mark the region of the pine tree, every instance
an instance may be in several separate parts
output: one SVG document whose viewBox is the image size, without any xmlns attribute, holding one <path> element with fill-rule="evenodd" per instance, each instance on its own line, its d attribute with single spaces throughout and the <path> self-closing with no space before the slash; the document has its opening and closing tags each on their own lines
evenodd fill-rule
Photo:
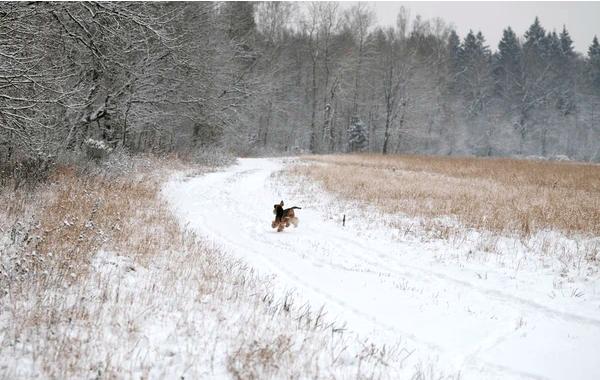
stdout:
<svg viewBox="0 0 600 380">
<path fill-rule="evenodd" d="M 518 67 L 521 57 L 521 48 L 518 40 L 516 35 L 512 29 L 509 27 L 503 31 L 503 36 L 498 46 L 498 61 L 501 66 L 506 67 L 514 68 Z"/>
<path fill-rule="evenodd" d="M 457 33 L 452 29 L 448 38 L 447 48 L 448 70 L 449 75 L 448 84 L 450 91 L 456 91 L 458 80 L 458 75 L 461 69 L 461 65 L 462 49 L 459 36 L 458 37 Z"/>
<path fill-rule="evenodd" d="M 471 29 L 465 37 L 462 45 L 461 54 L 461 63 L 464 65 L 468 61 L 474 57 L 478 55 L 479 48 L 477 39 Z"/>
<path fill-rule="evenodd" d="M 534 112 L 536 109 L 541 111 L 554 98 L 557 107 L 562 109 L 565 114 L 570 112 L 569 97 L 564 87 L 558 91 L 559 99 L 555 98 L 558 83 L 567 88 L 566 81 L 557 82 L 557 71 L 556 58 L 561 56 L 560 40 L 555 32 L 546 34 L 537 17 L 525 34 L 525 42 L 523 46 L 524 64 L 523 96 L 520 101 L 519 121 L 516 125 L 521 137 L 520 146 L 521 152 L 525 140 L 532 128 L 537 128 L 539 139 L 539 151 L 542 156 L 547 155 L 547 148 L 549 127 L 547 123 L 537 123 L 538 120 Z M 548 115 L 547 111 L 542 114 Z"/>
<path fill-rule="evenodd" d="M 348 130 L 348 136 L 349 150 L 352 152 L 356 152 L 365 151 L 368 147 L 368 139 L 367 130 L 364 124 L 358 117 L 355 116 L 351 118 L 351 123 Z"/>
<path fill-rule="evenodd" d="M 496 55 L 496 60 L 494 69 L 494 73 L 496 81 L 496 91 L 506 98 L 512 97 L 517 87 L 516 84 L 521 76 L 521 66 L 522 54 L 521 47 L 516 35 L 512 29 L 509 27 L 503 31 L 503 36 L 498 46 L 498 51 Z"/>
<path fill-rule="evenodd" d="M 562 53 L 561 42 L 555 30 L 554 32 L 548 33 L 546 37 L 546 49 L 544 52 L 543 56 L 547 59 L 553 62 L 559 61 L 562 57 Z"/>
<path fill-rule="evenodd" d="M 563 56 L 570 57 L 574 57 L 575 55 L 573 47 L 573 42 L 567 30 L 565 25 L 563 25 L 563 29 L 561 33 L 560 34 L 560 41 L 561 51 L 563 55 Z"/>
<path fill-rule="evenodd" d="M 489 95 L 488 91 L 492 90 L 490 56 L 489 48 L 485 43 L 485 39 L 480 31 L 475 35 L 471 29 L 463 41 L 461 62 L 463 68 L 463 72 L 461 84 L 465 98 L 469 102 L 468 111 L 471 115 L 479 114 L 483 109 Z"/>
<path fill-rule="evenodd" d="M 564 24 L 563 29 L 558 37 L 554 31 L 552 34 L 551 39 L 549 59 L 553 66 L 554 79 L 553 77 L 554 86 L 557 90 L 556 108 L 565 116 L 571 114 L 575 109 L 575 74 L 573 62 L 575 55 L 572 44 L 572 40 Z"/>
<path fill-rule="evenodd" d="M 600 45 L 597 36 L 594 37 L 593 41 L 588 50 L 588 54 L 591 71 L 591 79 L 592 85 L 598 94 L 600 94 Z"/>
<path fill-rule="evenodd" d="M 544 29 L 541 25 L 537 16 L 534 22 L 525 33 L 525 41 L 523 45 L 523 73 L 526 83 L 531 87 L 526 90 L 532 96 L 539 99 L 547 92 L 545 86 L 552 86 L 549 80 L 552 75 L 549 69 L 553 61 L 561 55 L 560 41 L 556 33 L 546 33 Z M 534 95 L 535 91 L 539 95 Z"/>
<path fill-rule="evenodd" d="M 532 53 L 541 59 L 544 56 L 547 50 L 547 42 L 546 33 L 544 29 L 541 25 L 538 17 L 536 17 L 533 24 L 529 28 L 524 34 L 525 40 L 523 47 L 526 52 Z"/>
<path fill-rule="evenodd" d="M 462 50 L 459 37 L 456 32 L 452 29 L 448 38 L 448 43 L 447 48 L 450 65 L 450 68 L 454 74 L 459 71 L 460 63 L 460 58 L 462 54 Z"/>
<path fill-rule="evenodd" d="M 489 46 L 485 44 L 485 39 L 481 31 L 479 31 L 476 36 L 476 41 L 479 53 L 486 57 L 489 57 L 490 53 L 490 51 Z"/>
<path fill-rule="evenodd" d="M 594 36 L 592 43 L 589 48 L 588 51 L 588 57 L 591 59 L 595 59 L 599 57 L 600 57 L 600 44 L 599 44 L 597 36 Z"/>
</svg>

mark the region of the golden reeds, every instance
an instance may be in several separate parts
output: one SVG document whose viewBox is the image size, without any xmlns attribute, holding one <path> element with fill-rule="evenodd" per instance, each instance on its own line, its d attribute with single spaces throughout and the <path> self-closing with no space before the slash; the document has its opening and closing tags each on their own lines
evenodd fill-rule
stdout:
<svg viewBox="0 0 600 380">
<path fill-rule="evenodd" d="M 600 236 L 600 166 L 592 164 L 537 161 L 510 159 L 455 158 L 427 156 L 337 155 L 327 156 L 309 156 L 305 158 L 311 165 L 299 165 L 292 169 L 294 173 L 319 181 L 328 190 L 348 198 L 374 204 L 387 212 L 402 213 L 412 216 L 432 217 L 451 216 L 469 227 L 497 232 L 527 235 L 543 230 L 552 229 L 568 234 L 579 233 Z"/>
</svg>

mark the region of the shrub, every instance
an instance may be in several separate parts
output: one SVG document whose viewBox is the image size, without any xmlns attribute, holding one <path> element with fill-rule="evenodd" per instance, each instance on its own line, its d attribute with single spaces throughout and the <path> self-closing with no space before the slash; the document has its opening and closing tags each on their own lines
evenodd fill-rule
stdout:
<svg viewBox="0 0 600 380">
<path fill-rule="evenodd" d="M 22 187 L 33 187 L 38 184 L 47 180 L 55 165 L 55 159 L 51 156 L 40 153 L 34 156 L 28 157 L 18 160 L 12 160 L 0 162 L 0 185 L 3 186 L 13 185 L 15 190 Z"/>
<path fill-rule="evenodd" d="M 88 159 L 93 159 L 99 161 L 105 158 L 109 155 L 112 150 L 112 148 L 107 145 L 104 141 L 88 138 L 84 143 L 85 148 Z"/>
</svg>

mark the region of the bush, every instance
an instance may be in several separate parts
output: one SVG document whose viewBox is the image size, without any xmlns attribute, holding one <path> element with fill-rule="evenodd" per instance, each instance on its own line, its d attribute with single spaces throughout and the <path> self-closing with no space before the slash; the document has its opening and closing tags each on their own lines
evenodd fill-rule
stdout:
<svg viewBox="0 0 600 380">
<path fill-rule="evenodd" d="M 352 117 L 351 124 L 348 131 L 348 136 L 349 152 L 356 152 L 365 151 L 368 147 L 368 133 L 367 128 L 361 120 L 357 117 Z"/>
<path fill-rule="evenodd" d="M 104 141 L 88 138 L 84 143 L 86 151 L 87 157 L 94 160 L 99 161 L 107 157 L 112 150 Z"/>
<path fill-rule="evenodd" d="M 55 166 L 55 161 L 54 157 L 40 153 L 34 156 L 25 158 L 18 160 L 12 160 L 0 162 L 0 186 L 13 185 L 15 190 L 21 187 L 33 187 L 38 184 L 47 180 L 51 172 Z"/>
</svg>

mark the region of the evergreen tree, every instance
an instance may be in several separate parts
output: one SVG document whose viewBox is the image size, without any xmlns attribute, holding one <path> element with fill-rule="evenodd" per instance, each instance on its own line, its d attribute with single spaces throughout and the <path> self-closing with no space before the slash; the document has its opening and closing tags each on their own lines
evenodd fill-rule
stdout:
<svg viewBox="0 0 600 380">
<path fill-rule="evenodd" d="M 461 52 L 461 64 L 464 65 L 470 60 L 478 55 L 479 51 L 479 46 L 476 36 L 471 29 L 465 37 L 462 45 Z"/>
<path fill-rule="evenodd" d="M 588 56 L 590 59 L 594 59 L 600 57 L 600 44 L 599 44 L 597 36 L 594 36 L 592 43 L 589 48 L 588 51 Z"/>
<path fill-rule="evenodd" d="M 461 61 L 463 69 L 461 79 L 462 88 L 465 98 L 468 102 L 468 113 L 474 115 L 480 113 L 483 109 L 489 95 L 488 91 L 492 90 L 490 56 L 489 48 L 485 43 L 485 39 L 480 31 L 475 35 L 471 29 L 463 41 Z"/>
<path fill-rule="evenodd" d="M 448 39 L 447 46 L 448 68 L 449 79 L 448 80 L 448 85 L 451 91 L 455 91 L 457 87 L 458 79 L 458 75 L 461 70 L 461 65 L 462 49 L 459 36 L 457 34 L 454 30 L 451 30 Z"/>
<path fill-rule="evenodd" d="M 552 62 L 558 62 L 562 57 L 562 53 L 561 42 L 555 30 L 554 32 L 548 33 L 546 37 L 546 49 L 543 53 L 544 58 L 548 59 Z"/>
<path fill-rule="evenodd" d="M 544 47 L 544 42 L 546 35 L 546 33 L 544 29 L 541 25 L 538 17 L 536 17 L 533 24 L 529 28 L 524 34 L 525 40 L 524 48 L 538 48 L 544 51 L 545 45 Z"/>
<path fill-rule="evenodd" d="M 481 31 L 479 31 L 476 36 L 476 40 L 479 53 L 486 57 L 489 57 L 490 53 L 490 51 L 489 46 L 485 44 L 485 39 Z"/>
<path fill-rule="evenodd" d="M 351 123 L 348 130 L 348 138 L 349 150 L 352 152 L 356 152 L 365 151 L 368 147 L 368 139 L 367 130 L 364 124 L 358 117 L 355 116 L 351 118 Z"/>
<path fill-rule="evenodd" d="M 447 48 L 450 65 L 450 69 L 454 74 L 458 72 L 460 67 L 460 61 L 462 53 L 462 47 L 461 49 L 460 39 L 456 32 L 452 30 L 449 35 Z"/>
<path fill-rule="evenodd" d="M 560 34 L 560 41 L 561 51 L 563 55 L 563 56 L 570 57 L 574 57 L 575 55 L 573 47 L 573 42 L 566 28 L 567 27 L 563 25 L 563 29 L 561 33 Z"/>
<path fill-rule="evenodd" d="M 498 46 L 498 63 L 502 66 L 507 68 L 516 69 L 519 65 L 521 57 L 521 48 L 518 40 L 516 35 L 512 29 L 509 27 L 503 31 L 503 36 Z"/>
<path fill-rule="evenodd" d="M 523 46 L 523 55 L 524 81 L 522 82 L 523 94 L 519 102 L 519 120 L 516 124 L 521 138 L 519 151 L 522 150 L 527 137 L 532 131 L 536 131 L 539 145 L 539 153 L 543 156 L 547 154 L 549 124 L 543 119 L 551 114 L 545 108 L 553 99 L 558 108 L 569 110 L 570 106 L 563 106 L 563 89 L 557 90 L 557 71 L 556 58 L 561 56 L 560 41 L 555 32 L 546 34 L 537 17 L 525 34 L 525 42 Z M 558 93 L 559 99 L 555 98 Z"/>
<path fill-rule="evenodd" d="M 498 51 L 496 55 L 496 61 L 494 67 L 494 72 L 497 92 L 502 96 L 506 98 L 516 95 L 517 83 L 520 79 L 521 75 L 521 66 L 522 54 L 521 47 L 516 35 L 512 29 L 509 27 L 503 31 L 503 36 L 498 46 Z"/>
<path fill-rule="evenodd" d="M 563 29 L 558 37 L 554 31 L 551 38 L 551 52 L 550 61 L 553 65 L 553 72 L 554 76 L 553 80 L 557 93 L 556 106 L 561 112 L 565 116 L 572 113 L 575 109 L 575 72 L 573 62 L 575 55 L 572 44 L 572 40 L 564 24 Z"/>
<path fill-rule="evenodd" d="M 548 43 L 550 40 L 546 35 L 546 31 L 541 25 L 538 17 L 536 17 L 534 22 L 524 34 L 525 40 L 523 47 L 524 53 L 527 57 L 528 62 L 526 63 L 530 66 L 535 66 L 545 59 L 548 52 Z"/>
<path fill-rule="evenodd" d="M 588 50 L 588 54 L 591 71 L 591 79 L 592 85 L 596 92 L 600 94 L 600 45 L 597 36 L 594 36 L 593 41 Z"/>
<path fill-rule="evenodd" d="M 528 88 L 523 90 L 534 99 L 542 100 L 546 95 L 548 87 L 551 86 L 550 80 L 553 74 L 549 70 L 553 58 L 560 54 L 560 41 L 556 33 L 546 33 L 544 29 L 541 25 L 537 16 L 534 22 L 525 33 L 525 41 L 523 45 L 523 69 L 524 83 Z M 529 104 L 528 109 L 533 105 Z"/>
</svg>

